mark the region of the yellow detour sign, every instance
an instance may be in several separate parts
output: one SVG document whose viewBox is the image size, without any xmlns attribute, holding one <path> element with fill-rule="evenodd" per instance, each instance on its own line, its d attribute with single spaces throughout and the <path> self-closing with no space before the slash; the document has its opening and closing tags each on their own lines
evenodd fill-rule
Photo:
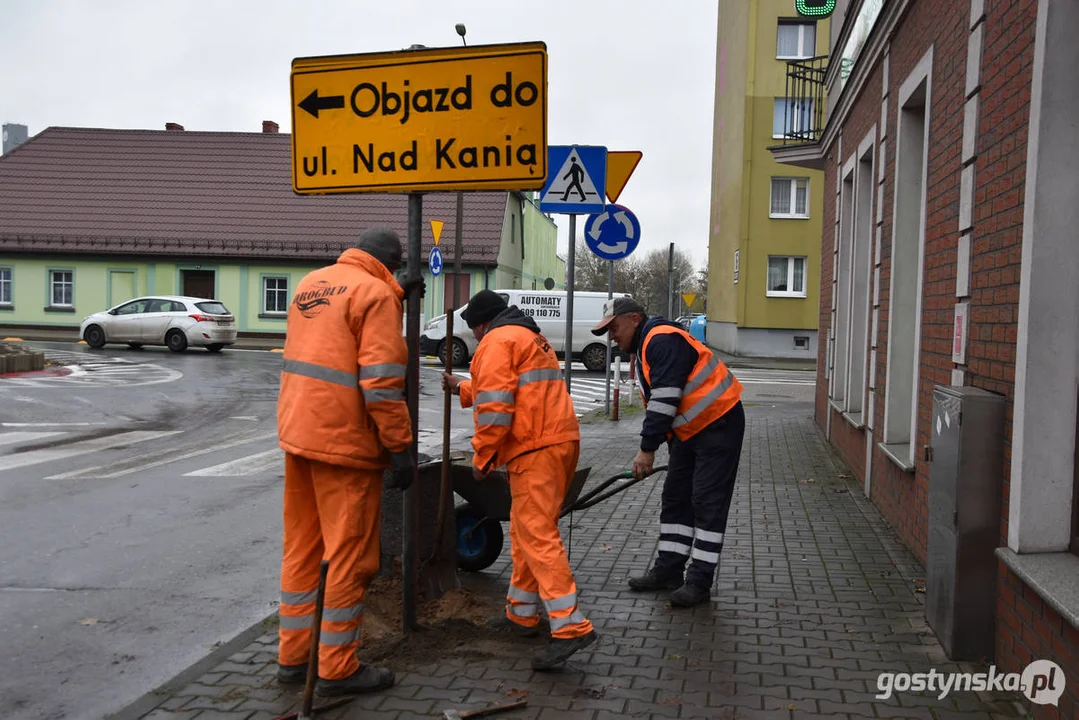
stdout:
<svg viewBox="0 0 1079 720">
<path fill-rule="evenodd" d="M 294 59 L 291 75 L 293 188 L 298 193 L 369 192 L 407 192 L 494 189 L 542 189 L 547 173 L 547 56 L 544 42 L 524 43 Z"/>
<path fill-rule="evenodd" d="M 692 307 L 697 297 L 697 293 L 685 293 L 681 296 L 686 306 L 687 310 Z"/>
<path fill-rule="evenodd" d="M 608 151 L 607 157 L 606 194 L 611 203 L 616 203 L 618 198 L 643 155 L 642 151 Z"/>
</svg>

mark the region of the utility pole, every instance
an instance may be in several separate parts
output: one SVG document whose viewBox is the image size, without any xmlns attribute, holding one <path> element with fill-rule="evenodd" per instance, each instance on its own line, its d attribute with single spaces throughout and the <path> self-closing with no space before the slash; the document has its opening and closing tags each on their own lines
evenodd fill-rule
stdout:
<svg viewBox="0 0 1079 720">
<path fill-rule="evenodd" d="M 674 287 L 673 274 L 674 252 L 675 245 L 673 242 L 669 244 L 668 265 L 668 298 L 667 319 L 673 319 L 673 313 Z"/>
</svg>

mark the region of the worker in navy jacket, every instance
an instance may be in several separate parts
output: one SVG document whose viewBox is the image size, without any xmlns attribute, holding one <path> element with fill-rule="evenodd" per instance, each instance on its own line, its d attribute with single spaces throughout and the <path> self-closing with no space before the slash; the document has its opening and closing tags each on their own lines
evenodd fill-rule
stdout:
<svg viewBox="0 0 1079 720">
<path fill-rule="evenodd" d="M 629 579 L 631 589 L 644 591 L 672 589 L 671 604 L 687 607 L 708 601 L 725 533 L 743 441 L 745 421 L 741 400 L 742 386 L 718 356 L 676 324 L 659 316 L 649 318 L 641 305 L 629 297 L 606 301 L 603 320 L 592 330 L 598 337 L 610 331 L 611 338 L 623 351 L 631 353 L 640 370 L 641 390 L 646 409 L 639 448 L 632 467 L 637 478 L 651 474 L 656 450 L 665 442 L 669 445 L 668 472 L 663 486 L 658 555 L 652 567 L 642 576 Z"/>
</svg>

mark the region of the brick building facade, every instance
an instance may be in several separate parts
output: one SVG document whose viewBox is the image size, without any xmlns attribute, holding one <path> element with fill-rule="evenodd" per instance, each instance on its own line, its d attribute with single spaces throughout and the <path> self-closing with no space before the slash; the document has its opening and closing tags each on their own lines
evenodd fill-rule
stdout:
<svg viewBox="0 0 1079 720">
<path fill-rule="evenodd" d="M 935 437 L 934 392 L 937 387 L 981 388 L 1003 399 L 1002 453 L 994 473 L 1001 494 L 996 586 L 985 590 L 996 595 L 995 656 L 980 658 L 1004 672 L 1020 672 L 1034 659 L 1050 659 L 1062 668 L 1066 684 L 1058 705 L 1031 703 L 1036 717 L 1079 717 L 1079 570 L 1075 502 L 1079 328 L 1079 86 L 1074 77 L 1079 64 L 1079 3 L 1074 0 L 848 0 L 835 10 L 827 85 L 828 117 L 815 142 L 772 148 L 778 161 L 825 170 L 816 420 L 898 534 L 932 574 L 930 481 Z M 959 497 L 957 514 L 982 503 L 982 498 Z"/>
</svg>

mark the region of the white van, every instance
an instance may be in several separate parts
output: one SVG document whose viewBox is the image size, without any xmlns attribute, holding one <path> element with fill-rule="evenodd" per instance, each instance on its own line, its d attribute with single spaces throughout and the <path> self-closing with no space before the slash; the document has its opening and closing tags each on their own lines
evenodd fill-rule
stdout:
<svg viewBox="0 0 1079 720">
<path fill-rule="evenodd" d="M 531 316 L 554 349 L 559 358 L 564 358 L 567 314 L 567 291 L 508 289 L 494 291 L 504 298 L 509 306 L 516 306 L 525 314 Z M 603 306 L 608 297 L 606 292 L 586 292 L 574 291 L 573 296 L 573 333 L 572 350 L 574 359 L 581 360 L 589 371 L 604 371 L 606 360 L 606 337 L 596 337 L 590 331 L 602 318 Z M 441 363 L 445 362 L 446 315 L 439 315 L 425 325 L 420 338 L 420 354 L 437 356 Z M 464 366 L 472 357 L 478 344 L 461 316 L 465 306 L 455 312 L 454 323 L 453 366 Z M 630 296 L 626 293 L 615 293 L 613 297 Z"/>
</svg>

